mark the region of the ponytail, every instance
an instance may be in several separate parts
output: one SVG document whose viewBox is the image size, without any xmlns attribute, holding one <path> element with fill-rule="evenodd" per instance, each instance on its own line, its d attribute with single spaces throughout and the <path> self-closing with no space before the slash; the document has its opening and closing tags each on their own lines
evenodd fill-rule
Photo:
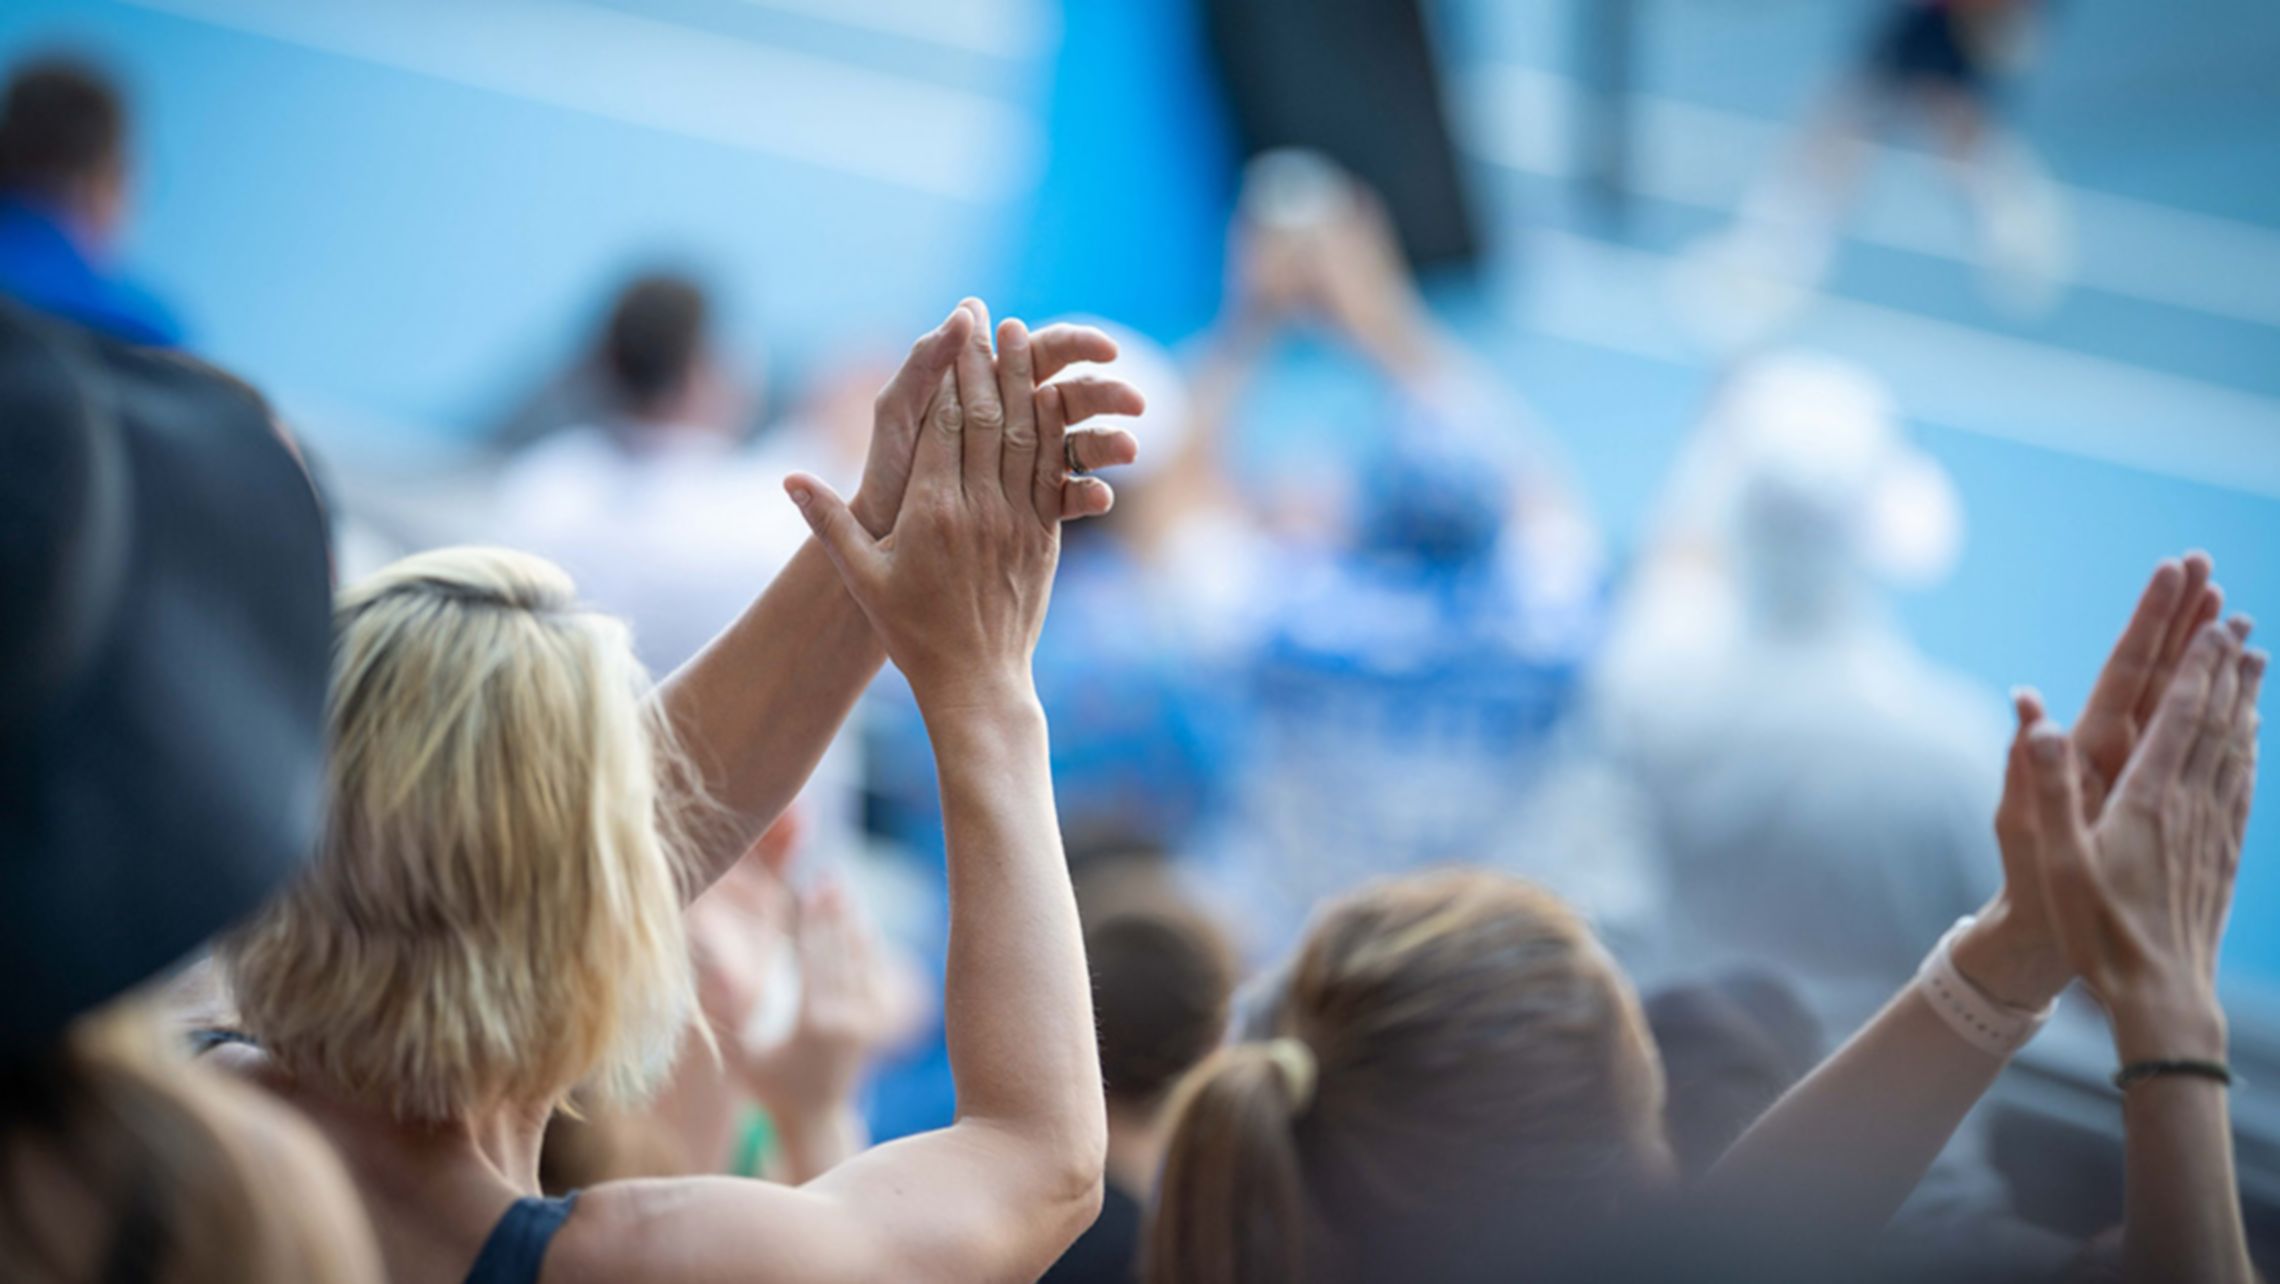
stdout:
<svg viewBox="0 0 2280 1284">
<path fill-rule="evenodd" d="M 1144 1278 L 1151 1284 L 1278 1284 L 1303 1278 L 1309 1214 L 1294 1129 L 1313 1101 L 1316 1071 L 1313 1053 L 1297 1039 L 1280 1038 L 1222 1048 L 1184 1079 L 1170 1103 L 1170 1138 L 1145 1253 Z"/>
</svg>

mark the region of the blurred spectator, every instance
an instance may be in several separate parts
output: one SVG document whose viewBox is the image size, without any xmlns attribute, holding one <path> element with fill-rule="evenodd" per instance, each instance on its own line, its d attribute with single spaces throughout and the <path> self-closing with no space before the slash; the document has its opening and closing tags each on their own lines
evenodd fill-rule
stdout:
<svg viewBox="0 0 2280 1284">
<path fill-rule="evenodd" d="M 752 585 L 766 582 L 806 535 L 795 517 L 755 498 L 774 494 L 781 477 L 763 474 L 743 447 L 741 429 L 750 401 L 715 348 L 709 296 L 694 281 L 668 275 L 637 279 L 619 295 L 601 349 L 609 403 L 603 420 L 570 428 L 512 459 L 500 483 L 501 520 L 513 543 L 549 557 L 570 571 L 590 600 L 630 620 L 644 664 L 661 674 L 687 660 L 750 600 Z"/>
<path fill-rule="evenodd" d="M 1146 1258 L 1150 1282 L 1372 1281 L 1608 1278 L 1570 1275 L 1577 1253 L 1596 1257 L 1622 1218 L 1666 1185 L 1670 1174 L 1657 1052 L 1630 984 L 1573 911 L 1537 886 L 1484 871 L 1449 869 L 1379 881 L 1324 905 L 1291 961 L 1240 1020 L 1240 1035 L 1184 1080 L 1171 1107 L 1170 1142 Z"/>
<path fill-rule="evenodd" d="M 1912 973 L 1924 942 L 1983 903 L 1994 885 L 1993 786 L 2002 738 L 1995 697 L 1930 664 L 1898 629 L 1884 597 L 1887 585 L 1935 582 L 1961 548 L 1961 517 L 1945 473 L 1904 439 L 1886 392 L 1865 372 L 1826 358 L 1782 354 L 1741 369 L 1726 383 L 1680 463 L 1656 533 L 1623 606 L 1600 677 L 1601 710 L 1653 809 L 1670 882 L 1657 971 L 1688 981 L 1730 967 L 1765 969 L 1793 985 L 1826 1030 L 1855 1029 Z M 2006 1194 L 1978 1160 L 1978 1133 L 1967 1130 L 1935 1168 L 1889 1238 L 1891 1252 L 1947 1255 L 1966 1243 L 1983 1261 L 2042 1260 L 2052 1250 L 2006 1216 Z M 1722 1130 L 1715 1079 L 1673 1096 L 1674 1141 L 1703 1148 Z"/>
<path fill-rule="evenodd" d="M 1961 517 L 1945 473 L 1904 439 L 1884 389 L 1865 372 L 1829 359 L 1794 355 L 1767 358 L 1733 375 L 1679 466 L 1657 533 L 1620 611 L 1599 686 L 1611 733 L 1655 803 L 1672 885 L 1669 953 L 1693 977 L 1728 965 L 1767 968 L 1796 983 L 1829 1029 L 1852 1029 L 1913 971 L 1924 943 L 1984 901 L 1997 871 L 1991 828 L 2003 737 L 1998 698 L 1931 664 L 1896 626 L 1884 597 L 1886 583 L 1937 580 L 1959 550 Z"/>
<path fill-rule="evenodd" d="M 597 357 L 604 399 L 599 419 L 557 432 L 510 459 L 499 482 L 500 540 L 547 556 L 573 574 L 585 599 L 631 623 L 637 652 L 651 672 L 663 676 L 689 660 L 751 601 L 753 586 L 768 583 L 808 537 L 795 509 L 777 500 L 783 477 L 797 465 L 843 481 L 860 461 L 860 433 L 852 462 L 835 459 L 837 423 L 781 425 L 758 449 L 745 438 L 759 391 L 741 380 L 717 342 L 712 299 L 702 285 L 683 276 L 659 274 L 640 277 L 621 291 L 611 311 Z M 808 786 L 808 845 L 836 857 L 854 846 L 859 813 L 859 762 L 853 735 L 836 742 Z M 868 397 L 854 413 L 867 431 Z"/>
<path fill-rule="evenodd" d="M 1664 1066 L 1666 1128 L 1679 1175 L 1689 1181 L 1699 1178 L 1762 1113 L 1821 1058 L 1822 1030 L 1785 982 L 1764 973 L 1735 973 L 1703 983 L 1674 986 L 1649 997 L 1644 1009 Z"/>
<path fill-rule="evenodd" d="M 129 117 L 124 98 L 105 72 L 79 59 L 59 56 L 27 61 L 13 71 L 0 104 L 0 291 L 33 307 L 135 343 L 169 345 L 180 342 L 180 326 L 162 304 L 118 273 L 116 259 L 128 228 L 131 187 Z"/>
<path fill-rule="evenodd" d="M 2051 309 L 2072 268 L 2071 234 L 2059 191 L 2026 141 L 2002 122 L 2002 94 L 2032 63 L 2046 6 L 2039 0 L 1883 0 L 1881 19 L 1864 46 L 1860 65 L 1813 113 L 1779 165 L 1748 193 L 1735 224 L 1690 255 L 1680 279 L 1682 307 L 1708 337 L 1733 350 L 1762 340 L 1799 311 L 1825 276 L 1880 139 L 1908 124 L 1928 133 L 1973 220 L 1983 288 L 1993 302 L 2014 315 L 2038 315 Z"/>
<path fill-rule="evenodd" d="M 1425 307 L 1375 195 L 1317 157 L 1280 152 L 1254 161 L 1232 237 L 1230 299 L 1195 380 L 1193 426 L 1175 465 L 1179 485 L 1140 491 L 1134 509 L 1158 534 L 1165 581 L 1198 585 L 1192 611 L 1215 624 L 1210 642 L 1240 676 L 1237 689 L 1249 718 L 1230 841 L 1243 900 L 1286 936 L 1316 899 L 1378 873 L 1460 858 L 1499 864 L 1523 854 L 1517 810 L 1598 632 L 1601 575 L 1596 536 L 1554 447 L 1532 428 L 1526 409 Z M 1342 360 L 1366 366 L 1380 390 L 1371 434 L 1339 485 L 1325 486 L 1294 459 L 1296 503 L 1258 501 L 1221 453 L 1272 350 L 1310 326 L 1328 333 Z"/>
<path fill-rule="evenodd" d="M 1107 1188 L 1100 1217 L 1043 1278 L 1046 1284 L 1138 1284 L 1145 1219 L 1168 1138 L 1165 1103 L 1180 1078 L 1221 1043 L 1237 973 L 1234 953 L 1214 923 L 1173 889 L 1161 858 L 1137 855 L 1105 859 L 1087 872 L 1078 885 L 1101 1049 L 1109 1128 Z"/>
<path fill-rule="evenodd" d="M 881 947 L 843 887 L 829 880 L 800 896 L 785 882 L 800 823 L 795 812 L 788 814 L 689 909 L 689 933 L 699 1000 L 709 1028 L 685 1033 L 670 1077 L 656 1098 L 635 1110 L 585 1109 L 578 1118 L 559 1111 L 549 1124 L 542 1156 L 542 1183 L 549 1194 L 560 1195 L 607 1180 L 729 1172 L 800 1185 L 868 1144 L 856 1101 L 863 1071 L 881 1047 L 907 1035 L 925 1010 L 914 973 Z"/>
<path fill-rule="evenodd" d="M 301 1119 L 255 1092 L 195 1065 L 165 1036 L 151 1002 L 154 981 L 297 874 L 316 840 L 329 589 L 322 516 L 311 485 L 256 394 L 213 370 L 85 333 L 0 303 L 0 686 L 0 976 L 0 1253 L 0 1278 L 34 1284 L 158 1279 L 193 1284 L 374 1284 L 381 1267 L 359 1205 L 336 1159 Z"/>
</svg>

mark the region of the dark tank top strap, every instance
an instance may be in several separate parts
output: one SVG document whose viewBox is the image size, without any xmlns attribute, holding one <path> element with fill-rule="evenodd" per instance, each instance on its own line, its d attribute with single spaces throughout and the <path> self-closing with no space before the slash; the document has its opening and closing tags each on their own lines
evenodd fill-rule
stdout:
<svg viewBox="0 0 2280 1284">
<path fill-rule="evenodd" d="M 465 1279 L 467 1284 L 537 1284 L 546 1254 L 552 1240 L 574 1208 L 577 1192 L 558 1198 L 526 1197 L 517 1200 L 497 1222 Z"/>
</svg>

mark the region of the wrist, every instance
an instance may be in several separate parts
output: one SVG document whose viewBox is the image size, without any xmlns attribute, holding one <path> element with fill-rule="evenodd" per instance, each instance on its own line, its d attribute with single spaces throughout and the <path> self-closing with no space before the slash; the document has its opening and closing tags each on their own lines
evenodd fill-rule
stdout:
<svg viewBox="0 0 2280 1284">
<path fill-rule="evenodd" d="M 2056 941 L 2022 921 L 2004 894 L 1998 893 L 1954 943 L 1952 955 L 1957 972 L 1984 994 L 2005 1006 L 2025 1011 L 2040 1011 L 2048 1007 L 2072 979 L 2072 972 Z"/>
<path fill-rule="evenodd" d="M 1031 673 L 1025 668 L 1015 672 L 962 674 L 950 679 L 912 679 L 913 695 L 929 728 L 940 732 L 952 722 L 962 727 L 1014 728 L 1044 718 Z"/>
<path fill-rule="evenodd" d="M 2107 998 L 2118 1059 L 2124 1064 L 2158 1060 L 2190 1060 L 2225 1061 L 2229 1046 L 2228 1022 L 2210 986 L 2189 982 L 2150 982 L 2123 987 Z"/>
</svg>

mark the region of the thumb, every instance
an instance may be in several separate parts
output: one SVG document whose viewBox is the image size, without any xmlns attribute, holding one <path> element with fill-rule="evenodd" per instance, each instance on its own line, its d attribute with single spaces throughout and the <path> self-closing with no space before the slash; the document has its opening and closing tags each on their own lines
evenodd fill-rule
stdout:
<svg viewBox="0 0 2280 1284">
<path fill-rule="evenodd" d="M 854 517 L 843 500 L 826 484 L 808 474 L 795 473 L 786 478 L 783 486 L 841 575 L 851 588 L 869 582 L 879 574 L 882 554 L 866 529 Z"/>
</svg>

